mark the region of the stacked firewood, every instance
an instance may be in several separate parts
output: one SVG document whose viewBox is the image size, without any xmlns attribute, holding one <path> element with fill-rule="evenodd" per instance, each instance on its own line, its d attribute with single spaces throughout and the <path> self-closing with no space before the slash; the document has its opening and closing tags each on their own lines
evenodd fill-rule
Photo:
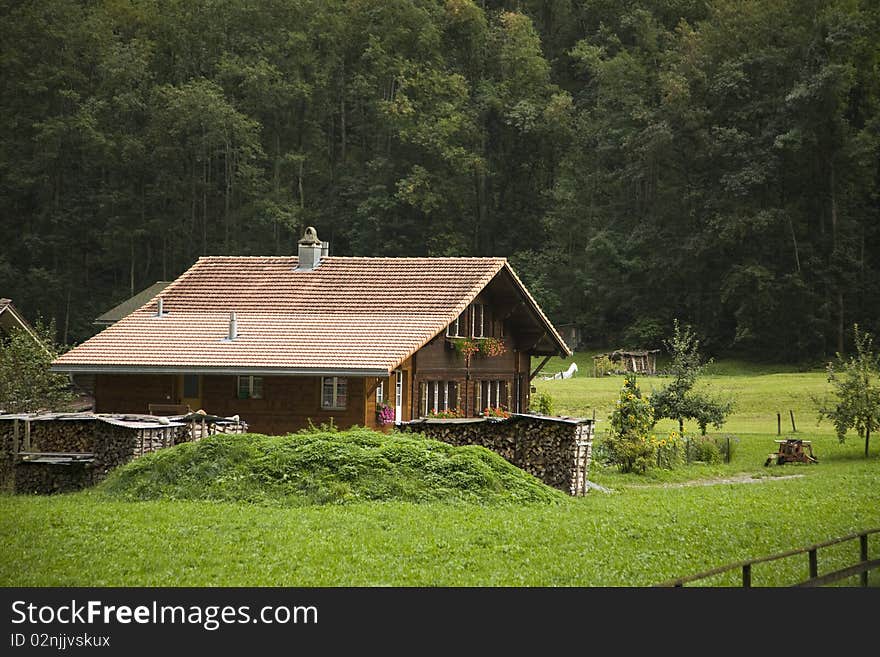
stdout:
<svg viewBox="0 0 880 657">
<path fill-rule="evenodd" d="M 14 491 L 20 493 L 32 493 L 47 494 L 77 491 L 98 481 L 94 470 L 86 463 L 74 463 L 61 466 L 47 463 L 21 463 L 15 468 Z"/>
<path fill-rule="evenodd" d="M 408 424 L 406 430 L 421 433 L 427 437 L 457 446 L 470 445 L 480 445 L 497 453 L 510 462 L 533 475 L 548 485 L 570 493 L 576 489 L 575 482 L 586 478 L 590 452 L 578 444 L 591 439 L 592 431 L 584 431 L 585 421 L 561 421 L 531 416 L 513 416 L 509 419 L 485 421 L 476 419 L 472 422 L 442 421 Z"/>
<path fill-rule="evenodd" d="M 26 451 L 37 452 L 94 452 L 95 421 L 66 420 L 60 421 L 32 421 L 30 432 L 30 448 Z M 20 425 L 20 434 L 19 445 L 21 451 L 25 451 L 23 439 L 23 427 Z"/>
</svg>

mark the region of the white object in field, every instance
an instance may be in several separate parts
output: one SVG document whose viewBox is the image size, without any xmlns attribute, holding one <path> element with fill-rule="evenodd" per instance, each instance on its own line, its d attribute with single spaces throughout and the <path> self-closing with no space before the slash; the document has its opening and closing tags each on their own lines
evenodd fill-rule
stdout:
<svg viewBox="0 0 880 657">
<path fill-rule="evenodd" d="M 573 377 L 578 370 L 577 364 L 573 362 L 566 371 L 557 373 L 552 376 L 546 377 L 542 377 L 542 380 L 549 380 L 568 379 Z"/>
</svg>

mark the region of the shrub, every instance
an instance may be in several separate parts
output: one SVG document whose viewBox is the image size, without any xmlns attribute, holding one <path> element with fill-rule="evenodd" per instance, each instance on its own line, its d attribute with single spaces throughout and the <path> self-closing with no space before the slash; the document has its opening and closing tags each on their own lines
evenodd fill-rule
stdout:
<svg viewBox="0 0 880 657">
<path fill-rule="evenodd" d="M 684 457 L 682 443 L 676 431 L 672 431 L 667 436 L 658 438 L 655 434 L 651 436 L 650 441 L 655 450 L 657 467 L 668 469 L 672 469 L 681 463 Z"/>
<path fill-rule="evenodd" d="M 688 437 L 686 445 L 688 462 L 695 461 L 704 462 L 710 464 L 716 464 L 722 462 L 722 453 L 713 437 L 703 436 Z"/>
<path fill-rule="evenodd" d="M 594 360 L 594 365 L 596 376 L 602 376 L 616 372 L 616 367 L 613 361 L 607 356 L 602 356 Z"/>
<path fill-rule="evenodd" d="M 698 461 L 713 464 L 724 462 L 730 462 L 736 449 L 739 440 L 735 435 L 726 434 L 721 436 L 694 436 L 686 438 L 685 453 L 687 461 Z"/>
<path fill-rule="evenodd" d="M 643 399 L 634 374 L 628 373 L 611 417 L 609 433 L 606 442 L 611 461 L 622 473 L 631 472 L 644 473 L 653 463 L 655 454 L 656 444 L 648 438 L 649 432 L 654 423 L 653 410 L 647 400 Z"/>
<path fill-rule="evenodd" d="M 530 409 L 532 412 L 544 415 L 553 415 L 553 400 L 550 394 L 545 392 L 541 392 L 531 398 L 530 405 Z"/>
</svg>

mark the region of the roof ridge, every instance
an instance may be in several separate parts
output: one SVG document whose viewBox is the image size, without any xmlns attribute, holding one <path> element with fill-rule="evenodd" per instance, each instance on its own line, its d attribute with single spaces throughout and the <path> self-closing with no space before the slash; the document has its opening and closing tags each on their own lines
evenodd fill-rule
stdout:
<svg viewBox="0 0 880 657">
<path fill-rule="evenodd" d="M 332 256 L 323 256 L 321 260 L 329 259 L 348 260 L 449 260 L 490 261 L 507 261 L 507 256 L 349 256 L 336 255 Z M 197 262 L 205 260 L 220 259 L 239 259 L 244 260 L 249 259 L 253 260 L 258 259 L 298 259 L 297 255 L 215 255 L 199 256 Z"/>
</svg>

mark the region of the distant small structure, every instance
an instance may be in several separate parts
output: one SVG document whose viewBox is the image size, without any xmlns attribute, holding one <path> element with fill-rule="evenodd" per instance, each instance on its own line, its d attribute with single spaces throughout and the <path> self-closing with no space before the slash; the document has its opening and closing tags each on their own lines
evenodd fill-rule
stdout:
<svg viewBox="0 0 880 657">
<path fill-rule="evenodd" d="M 110 326 L 140 308 L 165 289 L 170 283 L 170 281 L 157 281 L 146 289 L 142 290 L 130 298 L 123 301 L 94 320 L 93 324 L 103 327 Z"/>
<path fill-rule="evenodd" d="M 574 323 L 567 323 L 565 324 L 556 324 L 557 331 L 566 343 L 568 345 L 574 350 L 579 350 L 583 348 L 581 331 L 578 325 Z"/>
<path fill-rule="evenodd" d="M 617 371 L 624 372 L 633 372 L 638 374 L 651 375 L 656 375 L 656 354 L 660 352 L 660 349 L 644 350 L 627 350 L 619 349 L 612 352 L 593 356 L 594 364 L 594 376 L 600 376 L 598 365 L 598 361 L 603 358 L 607 358 L 613 363 L 618 365 Z"/>
</svg>

